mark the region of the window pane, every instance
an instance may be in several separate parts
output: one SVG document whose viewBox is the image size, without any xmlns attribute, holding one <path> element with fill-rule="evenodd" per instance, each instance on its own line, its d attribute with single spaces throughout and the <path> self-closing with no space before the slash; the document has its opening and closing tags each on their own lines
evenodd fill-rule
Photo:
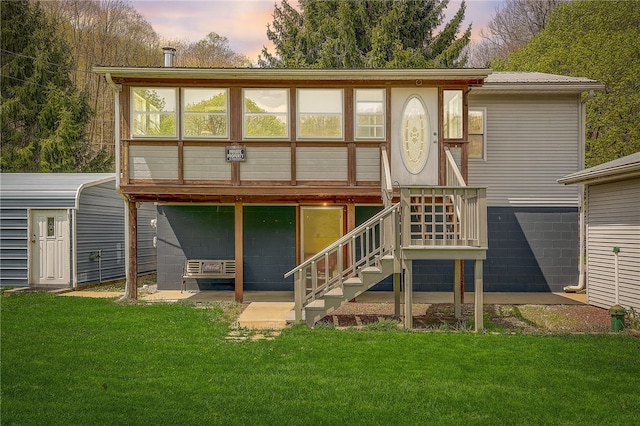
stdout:
<svg viewBox="0 0 640 426">
<path fill-rule="evenodd" d="M 227 116 L 228 102 L 228 93 L 226 89 L 184 89 L 183 93 L 184 103 L 184 137 L 204 137 L 223 138 L 227 136 L 228 130 L 228 120 Z"/>
<path fill-rule="evenodd" d="M 461 139 L 463 136 L 463 123 L 462 119 L 463 105 L 463 94 L 462 90 L 444 90 L 444 98 L 443 113 L 444 117 L 444 139 Z"/>
<path fill-rule="evenodd" d="M 250 138 L 266 137 L 271 138 L 284 138 L 288 137 L 288 119 L 289 115 L 288 108 L 288 90 L 284 89 L 244 89 L 244 136 Z"/>
<path fill-rule="evenodd" d="M 482 111 L 469 111 L 469 134 L 484 134 L 484 124 L 483 115 Z"/>
<path fill-rule="evenodd" d="M 483 145 L 484 139 L 483 135 L 469 135 L 468 154 L 468 158 L 482 159 L 483 157 L 484 148 Z"/>
<path fill-rule="evenodd" d="M 343 137 L 343 110 L 342 89 L 298 89 L 298 136 L 302 138 L 328 138 L 339 139 Z"/>
<path fill-rule="evenodd" d="M 384 89 L 356 89 L 355 93 L 356 103 L 355 107 L 356 113 L 356 139 L 380 139 L 384 138 L 384 132 L 385 128 L 384 123 L 385 106 L 384 99 L 385 94 Z"/>
<path fill-rule="evenodd" d="M 176 89 L 166 88 L 133 88 L 132 92 L 133 96 L 133 109 L 132 113 L 133 123 L 133 136 L 137 136 L 142 137 L 147 136 L 176 137 Z"/>
</svg>

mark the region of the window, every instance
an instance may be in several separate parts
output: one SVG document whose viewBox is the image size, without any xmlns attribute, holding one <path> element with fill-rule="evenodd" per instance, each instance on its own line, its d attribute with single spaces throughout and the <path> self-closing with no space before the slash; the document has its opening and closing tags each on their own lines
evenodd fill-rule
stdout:
<svg viewBox="0 0 640 426">
<path fill-rule="evenodd" d="M 463 139 L 463 90 L 443 90 L 443 103 L 444 139 Z"/>
<path fill-rule="evenodd" d="M 245 138 L 277 138 L 281 139 L 289 137 L 289 102 L 288 104 L 289 92 L 287 89 L 244 89 L 243 116 L 243 133 Z"/>
<path fill-rule="evenodd" d="M 355 89 L 355 122 L 355 139 L 384 139 L 385 135 L 385 93 L 384 89 Z"/>
<path fill-rule="evenodd" d="M 132 88 L 132 107 L 133 137 L 177 137 L 176 120 L 176 100 L 177 90 L 173 88 Z"/>
<path fill-rule="evenodd" d="M 227 138 L 228 134 L 228 89 L 204 88 L 185 88 L 183 91 L 183 136 L 186 138 Z"/>
<path fill-rule="evenodd" d="M 298 89 L 298 108 L 297 121 L 298 137 L 302 139 L 318 138 L 321 139 L 343 139 L 343 93 L 341 89 Z"/>
<path fill-rule="evenodd" d="M 485 142 L 486 138 L 486 108 L 470 108 L 468 113 L 469 119 L 469 135 L 468 154 L 468 158 L 473 159 L 484 159 L 486 146 Z"/>
</svg>

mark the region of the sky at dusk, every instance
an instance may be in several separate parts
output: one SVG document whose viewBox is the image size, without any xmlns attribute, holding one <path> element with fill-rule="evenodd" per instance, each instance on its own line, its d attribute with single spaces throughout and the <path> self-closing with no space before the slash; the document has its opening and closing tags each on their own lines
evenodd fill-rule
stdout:
<svg viewBox="0 0 640 426">
<path fill-rule="evenodd" d="M 230 48 L 235 52 L 246 55 L 255 64 L 263 46 L 267 46 L 272 51 L 272 46 L 266 35 L 267 24 L 272 22 L 272 14 L 276 0 L 138 0 L 129 2 L 152 26 L 162 39 L 197 41 L 202 40 L 211 31 L 228 38 Z M 481 28 L 487 24 L 496 9 L 503 0 L 467 0 L 466 20 L 463 28 L 472 23 L 472 39 L 476 39 Z M 453 16 L 460 6 L 460 1 L 451 0 L 447 9 L 447 20 Z M 289 4 L 296 5 L 297 0 L 290 0 Z"/>
</svg>

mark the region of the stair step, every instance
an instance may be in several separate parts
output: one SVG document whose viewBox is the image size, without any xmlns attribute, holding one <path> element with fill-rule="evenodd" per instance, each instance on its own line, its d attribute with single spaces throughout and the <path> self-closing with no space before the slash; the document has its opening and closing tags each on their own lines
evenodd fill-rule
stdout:
<svg viewBox="0 0 640 426">
<path fill-rule="evenodd" d="M 311 302 L 305 306 L 306 311 L 307 310 L 323 310 L 325 309 L 325 305 L 324 300 L 320 299 L 318 299 Z"/>
<path fill-rule="evenodd" d="M 343 285 L 362 285 L 362 279 L 358 277 L 352 277 L 350 278 L 349 278 L 343 282 Z"/>
<path fill-rule="evenodd" d="M 363 273 L 380 273 L 382 272 L 380 268 L 376 267 L 371 266 L 364 268 L 360 271 Z"/>
<path fill-rule="evenodd" d="M 343 292 L 342 288 L 338 287 L 326 292 L 324 296 L 326 298 L 340 298 L 340 300 L 343 296 Z"/>
</svg>

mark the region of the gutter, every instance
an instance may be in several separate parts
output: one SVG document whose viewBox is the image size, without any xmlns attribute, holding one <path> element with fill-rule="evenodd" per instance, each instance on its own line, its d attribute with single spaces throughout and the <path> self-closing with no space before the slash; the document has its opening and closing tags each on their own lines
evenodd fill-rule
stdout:
<svg viewBox="0 0 640 426">
<path fill-rule="evenodd" d="M 579 189 L 579 246 L 578 261 L 579 273 L 577 285 L 570 286 L 566 286 L 562 289 L 566 292 L 582 292 L 586 287 L 585 265 L 586 253 L 585 202 L 585 186 L 580 184 Z M 595 95 L 592 89 L 587 96 L 580 101 L 580 114 L 581 128 L 586 130 L 586 110 L 585 103 Z M 583 167 L 585 160 L 585 148 L 586 144 L 585 131 L 580 131 L 580 156 Z"/>
</svg>

